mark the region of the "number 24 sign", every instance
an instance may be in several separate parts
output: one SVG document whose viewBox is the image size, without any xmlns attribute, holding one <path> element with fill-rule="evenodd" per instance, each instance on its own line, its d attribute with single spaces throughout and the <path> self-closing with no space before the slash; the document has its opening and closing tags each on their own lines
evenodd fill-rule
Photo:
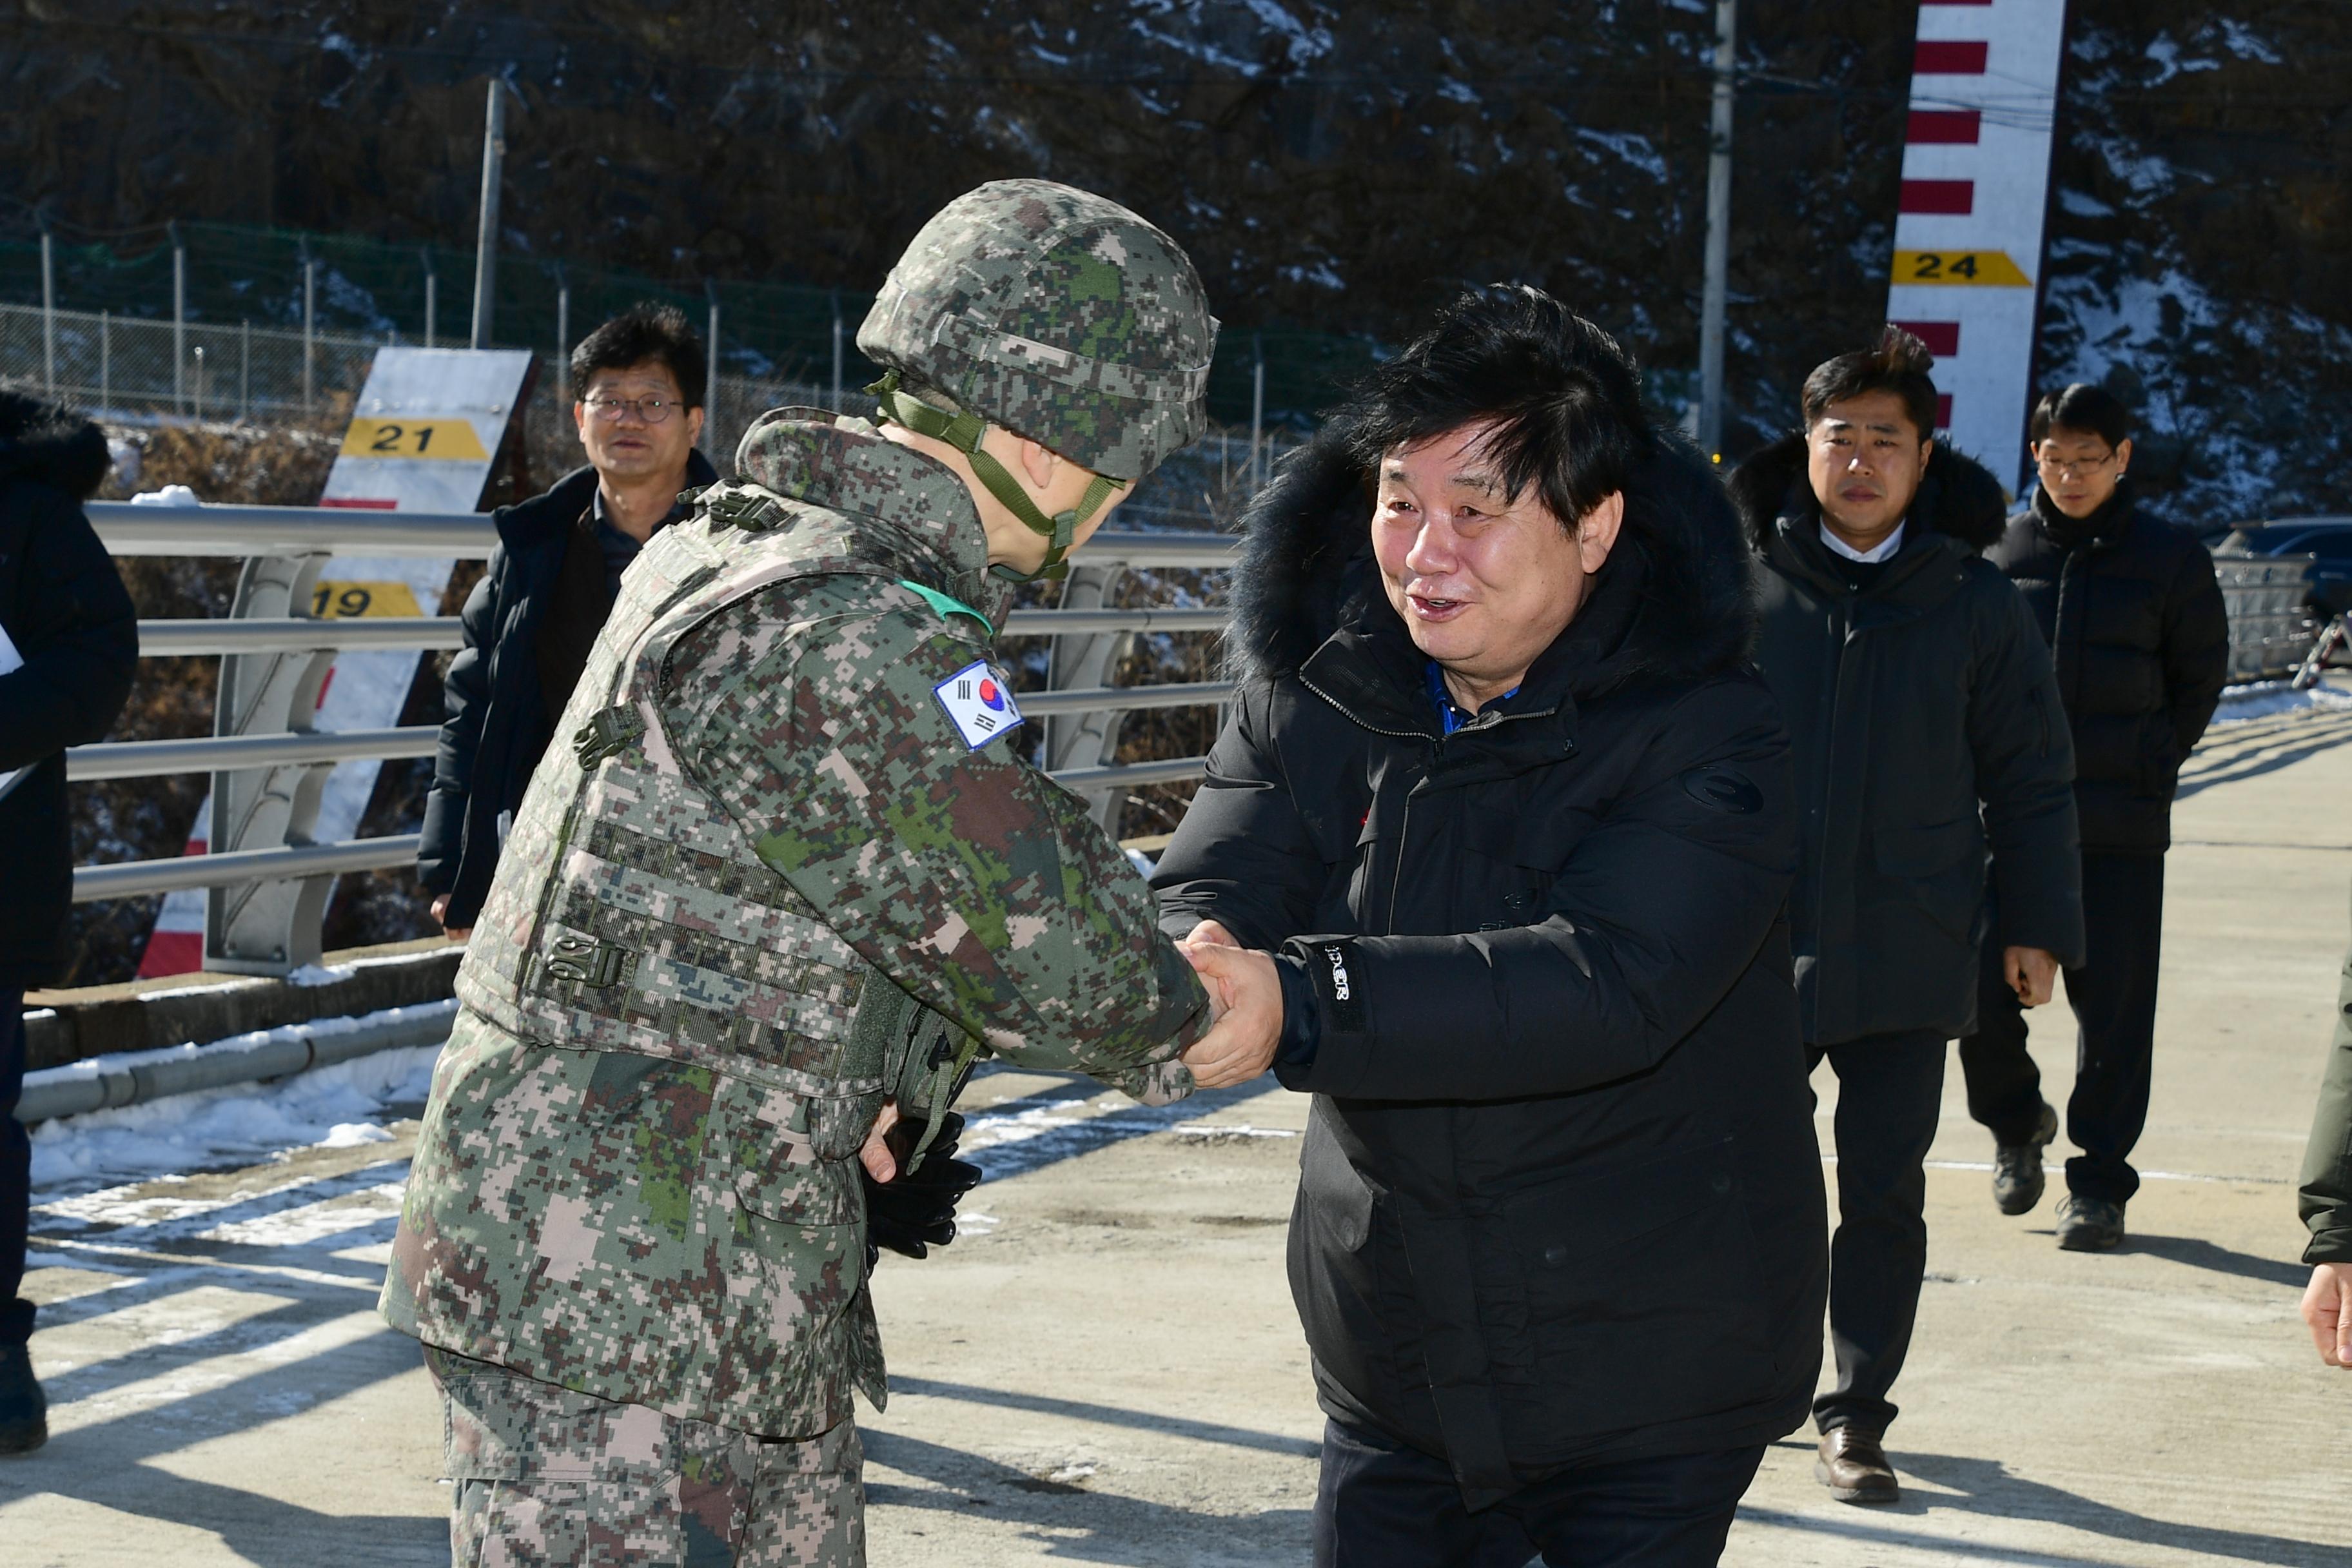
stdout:
<svg viewBox="0 0 2352 1568">
<path fill-rule="evenodd" d="M 361 417 L 351 422 L 340 451 L 346 457 L 400 459 L 488 460 L 488 456 L 470 421 L 463 418 L 404 418 L 386 419 Z"/>
</svg>

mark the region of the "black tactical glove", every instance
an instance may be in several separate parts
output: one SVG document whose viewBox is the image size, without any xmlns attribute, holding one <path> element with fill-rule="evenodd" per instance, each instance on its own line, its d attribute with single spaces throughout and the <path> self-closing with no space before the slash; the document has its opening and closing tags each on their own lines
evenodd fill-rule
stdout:
<svg viewBox="0 0 2352 1568">
<path fill-rule="evenodd" d="M 883 1248 L 914 1258 L 926 1258 L 929 1246 L 947 1246 L 956 1237 L 955 1210 L 960 1198 L 982 1180 L 980 1167 L 953 1158 L 963 1123 L 960 1113 L 947 1111 L 918 1169 L 902 1173 L 887 1184 L 877 1183 L 861 1168 L 868 1215 L 866 1248 L 867 1270 L 871 1272 Z M 901 1162 L 921 1138 L 926 1123 L 902 1121 L 887 1137 Z"/>
</svg>

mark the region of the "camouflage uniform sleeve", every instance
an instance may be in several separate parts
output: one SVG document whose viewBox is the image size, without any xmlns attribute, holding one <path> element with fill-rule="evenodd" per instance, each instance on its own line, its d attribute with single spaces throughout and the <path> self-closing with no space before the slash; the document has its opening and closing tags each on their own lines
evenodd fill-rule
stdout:
<svg viewBox="0 0 2352 1568">
<path fill-rule="evenodd" d="M 1158 928 L 1151 893 L 1076 797 L 1013 753 L 1022 728 L 975 748 L 968 746 L 933 689 L 988 653 L 976 637 L 958 637 L 909 593 L 867 579 L 836 578 L 791 606 L 791 636 L 763 637 L 750 627 L 705 627 L 697 639 L 736 647 L 738 657 L 674 658 L 681 761 L 747 829 L 762 861 L 784 879 L 869 963 L 1003 1058 L 1027 1068 L 1087 1072 L 1140 1099 L 1160 1103 L 1191 1092 L 1191 1075 L 1172 1058 L 1207 1027 L 1207 996 L 1187 962 Z"/>
</svg>

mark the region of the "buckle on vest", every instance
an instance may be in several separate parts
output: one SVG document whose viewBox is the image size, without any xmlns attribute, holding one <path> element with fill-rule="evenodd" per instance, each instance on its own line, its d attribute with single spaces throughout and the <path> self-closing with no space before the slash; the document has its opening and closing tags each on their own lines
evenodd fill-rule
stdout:
<svg viewBox="0 0 2352 1568">
<path fill-rule="evenodd" d="M 607 988 L 620 982 L 628 972 L 632 954 L 617 944 L 581 936 L 560 935 L 551 943 L 551 955 L 544 960 L 544 974 L 553 978 L 572 981 L 593 988 Z"/>
<path fill-rule="evenodd" d="M 714 488 L 705 492 L 701 502 L 706 514 L 720 525 L 738 528 L 750 532 L 761 532 L 788 521 L 788 512 L 775 496 L 751 489 Z"/>
<path fill-rule="evenodd" d="M 597 711 L 575 732 L 572 744 L 582 767 L 592 768 L 623 751 L 646 730 L 642 718 L 632 707 L 614 707 Z"/>
</svg>

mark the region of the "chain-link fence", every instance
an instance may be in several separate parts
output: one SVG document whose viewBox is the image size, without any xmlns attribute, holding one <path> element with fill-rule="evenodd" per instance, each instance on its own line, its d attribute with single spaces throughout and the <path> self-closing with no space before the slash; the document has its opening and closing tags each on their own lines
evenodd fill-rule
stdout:
<svg viewBox="0 0 2352 1568">
<path fill-rule="evenodd" d="M 205 322 L 173 323 L 95 313 L 0 305 L 0 384 L 42 394 L 116 420 L 331 424 L 349 415 L 379 347 L 400 340 Z M 1121 525 L 1212 529 L 1225 526 L 1297 437 L 1282 431 L 1219 431 L 1162 467 L 1120 508 Z M 721 375 L 706 426 L 706 450 L 727 470 L 744 428 L 767 409 L 797 405 L 870 415 L 871 404 L 857 387 Z M 581 460 L 569 405 L 543 356 L 541 375 L 525 414 L 530 471 L 540 485 Z"/>
<path fill-rule="evenodd" d="M 60 329 L 72 315 L 166 327 L 177 316 L 203 337 L 209 386 L 221 384 L 221 336 L 251 321 L 257 377 L 269 333 L 298 346 L 307 321 L 319 353 L 331 342 L 465 344 L 469 337 L 474 255 L 447 247 L 398 245 L 352 235 L 309 235 L 247 226 L 188 222 L 129 244 L 48 240 L 0 222 L 0 300 L 17 307 L 58 306 Z M 873 296 L 784 281 L 711 279 L 687 283 L 563 260 L 504 254 L 496 273 L 493 344 L 532 349 L 545 356 L 567 351 L 598 323 L 641 300 L 674 303 L 706 334 L 717 309 L 714 351 L 721 373 L 753 382 L 865 383 L 877 373 L 856 352 L 854 339 Z M 1267 422 L 1313 416 L 1375 363 L 1380 348 L 1365 337 L 1271 327 L 1224 332 L 1209 380 L 1208 401 L 1219 419 L 1243 426 L 1260 409 Z M 21 357 L 11 352 L 7 374 L 20 376 Z"/>
</svg>

